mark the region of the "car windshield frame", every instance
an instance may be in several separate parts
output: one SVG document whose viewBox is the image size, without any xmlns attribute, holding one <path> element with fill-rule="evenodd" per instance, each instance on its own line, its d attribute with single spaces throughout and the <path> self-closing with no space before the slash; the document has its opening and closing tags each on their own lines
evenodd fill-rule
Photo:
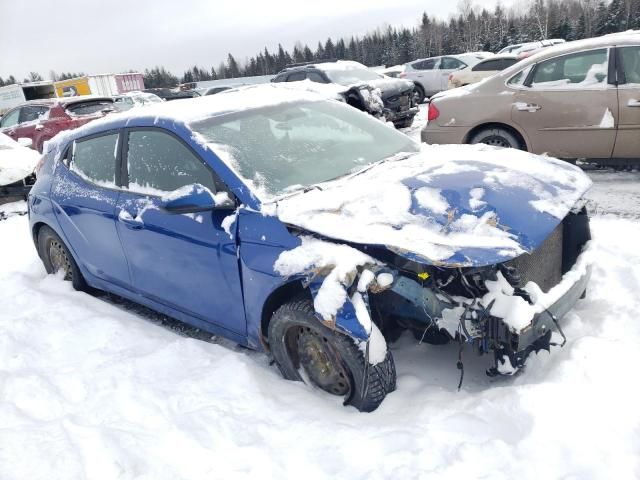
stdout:
<svg viewBox="0 0 640 480">
<path fill-rule="evenodd" d="M 357 173 L 382 161 L 413 155 L 421 150 L 419 144 L 409 137 L 360 111 L 336 101 L 324 100 L 313 101 L 301 100 L 276 105 L 221 114 L 189 123 L 189 128 L 203 140 L 213 152 L 252 192 L 263 203 L 273 200 Z M 266 135 L 251 137 L 251 131 L 268 128 Z M 243 129 L 243 125 L 254 125 L 253 120 L 260 127 Z M 337 131 L 344 139 L 331 138 Z M 228 138 L 222 138 L 229 134 L 231 124 L 234 130 Z M 349 133 L 344 132 L 344 128 L 351 129 Z"/>
</svg>

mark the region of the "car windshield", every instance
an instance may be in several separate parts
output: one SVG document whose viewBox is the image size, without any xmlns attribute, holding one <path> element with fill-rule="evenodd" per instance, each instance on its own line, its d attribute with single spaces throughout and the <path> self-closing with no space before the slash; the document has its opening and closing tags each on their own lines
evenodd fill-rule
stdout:
<svg viewBox="0 0 640 480">
<path fill-rule="evenodd" d="M 366 81 L 378 80 L 381 78 L 379 74 L 364 68 L 346 68 L 348 69 L 325 70 L 326 74 L 333 83 L 335 83 L 346 86 Z"/>
<path fill-rule="evenodd" d="M 353 108 L 337 102 L 318 101 L 314 102 L 297 102 L 217 116 L 191 124 L 192 129 L 204 137 L 218 155 L 229 164 L 263 196 L 280 195 L 299 188 L 331 180 L 361 169 L 367 165 L 404 152 L 417 152 L 419 147 L 414 141 L 379 121 Z"/>
</svg>

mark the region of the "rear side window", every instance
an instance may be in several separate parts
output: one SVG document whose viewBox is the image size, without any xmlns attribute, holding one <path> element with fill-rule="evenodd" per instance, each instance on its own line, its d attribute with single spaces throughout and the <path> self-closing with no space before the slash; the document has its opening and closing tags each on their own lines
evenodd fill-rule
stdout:
<svg viewBox="0 0 640 480">
<path fill-rule="evenodd" d="M 418 62 L 411 64 L 412 68 L 416 70 L 433 70 L 437 61 L 434 59 L 429 59 L 419 62 Z"/>
<path fill-rule="evenodd" d="M 119 135 L 115 133 L 75 142 L 72 149 L 70 166 L 71 170 L 75 172 L 85 179 L 102 186 L 115 187 L 115 182 L 116 162 L 118 146 L 118 141 Z"/>
<path fill-rule="evenodd" d="M 502 61 L 501 70 L 504 69 L 511 67 L 513 65 L 518 62 L 518 59 L 503 59 Z"/>
<path fill-rule="evenodd" d="M 624 47 L 620 48 L 620 57 L 624 74 L 624 81 L 628 84 L 640 84 L 640 46 L 634 46 L 632 47 Z"/>
<path fill-rule="evenodd" d="M 490 60 L 482 62 L 476 65 L 471 69 L 474 71 L 497 71 L 501 70 L 502 59 L 497 59 L 495 60 Z"/>
<path fill-rule="evenodd" d="M 112 102 L 104 101 L 94 101 L 92 102 L 85 102 L 75 103 L 71 104 L 66 107 L 66 111 L 71 114 L 80 116 L 85 115 L 91 115 L 106 109 L 113 109 L 114 107 Z"/>
<path fill-rule="evenodd" d="M 536 66 L 531 82 L 532 87 L 549 89 L 556 88 L 590 88 L 606 85 L 608 66 L 608 49 L 599 49 L 556 57 L 545 61 Z"/>
<path fill-rule="evenodd" d="M 19 122 L 22 123 L 37 121 L 41 119 L 47 115 L 49 111 L 49 107 L 46 106 L 30 105 L 21 108 L 20 114 L 20 118 Z"/>
<path fill-rule="evenodd" d="M 128 139 L 127 164 L 128 172 L 129 190 L 142 194 L 161 195 L 187 185 L 198 183 L 209 188 L 212 192 L 216 191 L 212 173 L 194 153 L 181 142 L 172 136 L 159 130 L 134 130 L 129 132 Z"/>
</svg>

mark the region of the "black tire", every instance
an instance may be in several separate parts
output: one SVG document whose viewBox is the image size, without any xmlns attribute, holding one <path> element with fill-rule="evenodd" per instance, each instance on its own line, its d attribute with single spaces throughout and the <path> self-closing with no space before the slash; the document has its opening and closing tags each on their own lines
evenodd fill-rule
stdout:
<svg viewBox="0 0 640 480">
<path fill-rule="evenodd" d="M 37 239 L 39 255 L 43 262 L 48 275 L 57 273 L 61 270 L 65 271 L 64 281 L 71 281 L 73 286 L 77 290 L 86 290 L 86 283 L 73 257 L 60 237 L 49 227 L 45 225 L 40 228 Z"/>
<path fill-rule="evenodd" d="M 325 326 L 316 318 L 312 302 L 306 299 L 289 302 L 280 307 L 273 315 L 268 329 L 270 349 L 274 359 L 283 376 L 289 380 L 304 381 L 335 395 L 344 396 L 344 405 L 351 405 L 362 412 L 373 412 L 382 402 L 387 394 L 395 390 L 396 384 L 396 374 L 393 358 L 389 350 L 384 361 L 375 365 L 367 364 L 363 353 L 351 338 Z M 323 368 L 319 371 L 309 357 L 315 355 L 316 363 L 321 362 Z M 304 372 L 304 379 L 300 372 Z"/>
<path fill-rule="evenodd" d="M 479 131 L 471 138 L 469 143 L 474 144 L 481 143 L 505 148 L 524 149 L 524 147 L 516 136 L 511 132 L 503 128 L 495 127 L 497 128 L 487 128 Z"/>
<path fill-rule="evenodd" d="M 413 123 L 414 117 L 411 117 L 395 122 L 394 125 L 396 129 L 405 128 L 410 128 Z"/>
<path fill-rule="evenodd" d="M 415 84 L 414 89 L 415 100 L 416 104 L 421 104 L 425 101 L 426 97 L 424 89 L 419 84 Z"/>
</svg>

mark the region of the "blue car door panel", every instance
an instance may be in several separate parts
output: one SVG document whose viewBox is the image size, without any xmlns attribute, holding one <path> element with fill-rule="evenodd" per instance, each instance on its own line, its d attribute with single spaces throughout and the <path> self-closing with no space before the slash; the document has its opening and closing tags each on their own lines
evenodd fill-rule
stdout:
<svg viewBox="0 0 640 480">
<path fill-rule="evenodd" d="M 54 211 L 61 230 L 79 260 L 80 265 L 91 275 L 126 288 L 130 287 L 129 271 L 124 253 L 116 230 L 115 213 L 119 192 L 115 183 L 116 164 L 118 151 L 118 132 L 106 134 L 78 141 L 69 148 L 65 160 L 57 163 L 50 195 Z"/>
<path fill-rule="evenodd" d="M 160 129 L 131 129 L 128 133 L 128 143 L 123 156 L 130 187 L 122 190 L 116 206 L 117 230 L 129 264 L 133 286 L 137 292 L 152 300 L 240 334 L 246 335 L 246 327 L 236 242 L 222 227 L 222 220 L 234 211 L 210 211 L 181 214 L 171 213 L 162 209 L 162 192 L 169 192 L 189 184 L 198 183 L 214 191 L 219 185 L 210 169 L 179 139 Z"/>
</svg>

